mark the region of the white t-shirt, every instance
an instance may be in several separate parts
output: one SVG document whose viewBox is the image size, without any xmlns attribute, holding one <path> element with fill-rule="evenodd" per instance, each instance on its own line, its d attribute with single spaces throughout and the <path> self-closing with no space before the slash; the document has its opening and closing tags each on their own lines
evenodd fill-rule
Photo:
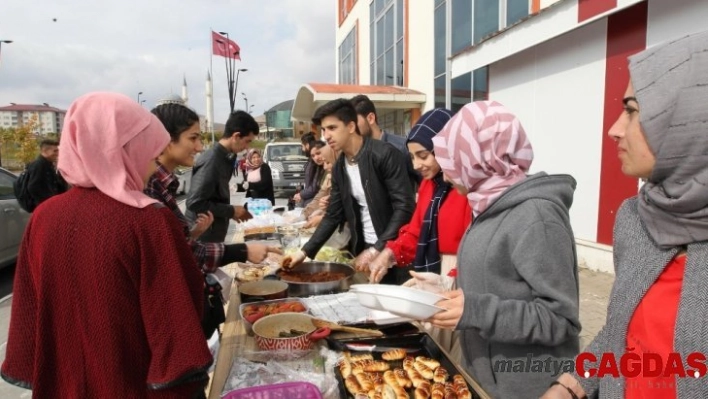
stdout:
<svg viewBox="0 0 708 399">
<path fill-rule="evenodd" d="M 361 178 L 358 165 L 351 165 L 347 162 L 345 162 L 346 166 L 346 170 L 349 178 L 353 197 L 354 197 L 360 206 L 361 212 L 361 219 L 363 226 L 364 241 L 368 244 L 374 245 L 378 240 L 368 208 L 364 189 L 362 185 Z"/>
</svg>

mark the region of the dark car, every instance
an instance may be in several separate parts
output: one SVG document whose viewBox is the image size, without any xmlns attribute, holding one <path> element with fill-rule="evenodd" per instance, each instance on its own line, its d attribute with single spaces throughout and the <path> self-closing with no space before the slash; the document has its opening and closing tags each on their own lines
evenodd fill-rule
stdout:
<svg viewBox="0 0 708 399">
<path fill-rule="evenodd" d="M 15 262 L 23 236 L 30 214 L 25 211 L 20 207 L 14 194 L 13 183 L 17 180 L 17 176 L 4 168 L 0 168 L 0 267 L 6 266 Z"/>
</svg>

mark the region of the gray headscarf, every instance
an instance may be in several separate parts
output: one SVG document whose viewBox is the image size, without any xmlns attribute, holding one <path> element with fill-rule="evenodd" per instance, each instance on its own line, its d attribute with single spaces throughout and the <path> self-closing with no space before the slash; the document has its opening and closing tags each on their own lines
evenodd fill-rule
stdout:
<svg viewBox="0 0 708 399">
<path fill-rule="evenodd" d="M 639 214 L 651 236 L 660 247 L 666 248 L 708 240 L 708 31 L 687 36 L 649 49 L 630 58 L 629 66 L 631 78 L 640 109 L 640 122 L 649 145 L 657 160 L 651 175 L 639 193 Z"/>
</svg>

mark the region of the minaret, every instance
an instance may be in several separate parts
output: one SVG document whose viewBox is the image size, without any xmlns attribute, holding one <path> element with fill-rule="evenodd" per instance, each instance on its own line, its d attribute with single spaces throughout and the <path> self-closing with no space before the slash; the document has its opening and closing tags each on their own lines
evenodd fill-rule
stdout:
<svg viewBox="0 0 708 399">
<path fill-rule="evenodd" d="M 186 80 L 186 76 L 183 77 L 182 94 L 182 100 L 183 100 L 185 105 L 189 104 L 188 103 L 187 84 Z"/>
<path fill-rule="evenodd" d="M 211 76 L 208 70 L 207 74 L 205 95 L 206 97 L 206 119 L 207 117 L 206 126 L 209 132 L 213 132 L 214 127 L 214 123 L 213 119 L 214 117 L 213 102 L 213 88 Z"/>
</svg>

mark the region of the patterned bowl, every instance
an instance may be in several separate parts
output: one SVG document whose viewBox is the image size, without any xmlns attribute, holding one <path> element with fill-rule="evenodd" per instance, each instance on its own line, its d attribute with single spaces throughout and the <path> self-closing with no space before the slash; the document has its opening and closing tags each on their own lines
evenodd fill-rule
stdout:
<svg viewBox="0 0 708 399">
<path fill-rule="evenodd" d="M 255 322 L 252 327 L 258 347 L 262 350 L 308 350 L 312 348 L 314 342 L 328 336 L 330 332 L 330 328 L 323 328 L 317 329 L 312 322 L 313 317 L 309 315 L 300 313 L 280 313 L 263 317 Z M 288 337 L 281 337 L 281 333 L 288 333 L 292 330 L 297 330 L 305 333 L 296 336 Z"/>
</svg>

